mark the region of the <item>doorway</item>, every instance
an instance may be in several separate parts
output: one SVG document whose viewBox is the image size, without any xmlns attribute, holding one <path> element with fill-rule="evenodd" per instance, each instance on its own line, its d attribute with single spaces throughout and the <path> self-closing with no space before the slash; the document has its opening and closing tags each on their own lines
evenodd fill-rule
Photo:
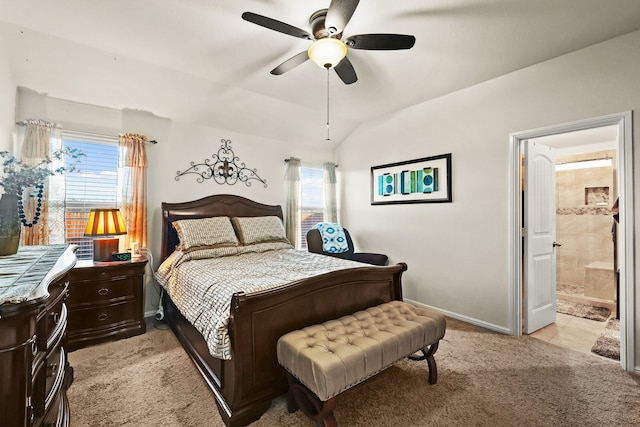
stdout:
<svg viewBox="0 0 640 427">
<path fill-rule="evenodd" d="M 614 240 L 617 229 L 612 212 L 618 194 L 617 159 L 617 126 L 606 126 L 598 128 L 564 133 L 528 140 L 550 147 L 555 151 L 557 248 L 557 300 L 608 309 L 615 314 L 617 295 L 615 275 L 617 261 Z"/>
<path fill-rule="evenodd" d="M 614 236 L 617 229 L 613 215 L 613 210 L 617 196 L 617 126 L 605 126 L 597 128 L 558 134 L 528 140 L 525 144 L 536 144 L 553 150 L 555 183 L 553 190 L 556 246 L 554 250 L 556 265 L 555 295 L 556 305 L 552 323 L 540 328 L 529 328 L 532 337 L 581 352 L 598 354 L 619 359 L 619 339 L 615 339 L 618 322 L 616 306 L 617 297 Z"/>
<path fill-rule="evenodd" d="M 633 303 L 634 299 L 633 279 L 634 275 L 633 222 L 632 210 L 633 202 L 631 126 L 631 112 L 516 133 L 511 135 L 512 167 L 511 240 L 512 244 L 510 272 L 512 299 L 511 331 L 515 335 L 520 335 L 527 320 L 526 316 L 528 299 L 523 296 L 532 290 L 526 288 L 528 282 L 522 257 L 523 251 L 523 236 L 526 231 L 522 228 L 521 189 L 522 172 L 520 164 L 526 142 L 533 139 L 594 129 L 613 127 L 616 132 L 615 148 L 618 155 L 616 166 L 618 173 L 616 186 L 619 196 L 620 220 L 616 244 L 618 259 L 620 291 L 617 296 L 620 302 L 621 334 L 621 364 L 625 370 L 632 370 L 635 362 L 634 345 L 635 336 Z M 523 311 L 523 301 L 526 307 Z"/>
</svg>

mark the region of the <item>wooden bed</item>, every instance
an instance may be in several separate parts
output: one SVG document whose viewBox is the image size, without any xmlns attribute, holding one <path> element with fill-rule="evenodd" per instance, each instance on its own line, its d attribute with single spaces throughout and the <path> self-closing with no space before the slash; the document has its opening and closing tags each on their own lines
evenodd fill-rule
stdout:
<svg viewBox="0 0 640 427">
<path fill-rule="evenodd" d="M 392 300 L 402 300 L 401 277 L 407 267 L 404 263 L 385 267 L 366 266 L 324 274 L 295 282 L 280 288 L 248 294 L 241 292 L 232 296 L 229 332 L 232 348 L 232 360 L 217 359 L 211 356 L 204 338 L 180 313 L 166 293 L 162 297 L 165 319 L 199 370 L 215 396 L 221 417 L 227 426 L 244 426 L 256 420 L 269 409 L 272 399 L 284 393 L 288 387 L 285 372 L 277 363 L 276 344 L 279 337 L 290 331 L 345 315 Z M 282 218 L 282 207 L 266 205 L 235 195 L 215 195 L 193 201 L 180 203 L 162 203 L 162 261 L 171 254 L 178 243 L 178 237 L 172 225 L 175 220 L 217 216 L 240 217 L 275 216 Z"/>
</svg>

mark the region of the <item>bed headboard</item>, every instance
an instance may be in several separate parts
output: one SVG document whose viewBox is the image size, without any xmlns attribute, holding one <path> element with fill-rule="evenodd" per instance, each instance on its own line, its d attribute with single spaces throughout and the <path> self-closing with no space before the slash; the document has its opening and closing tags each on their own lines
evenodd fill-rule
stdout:
<svg viewBox="0 0 640 427">
<path fill-rule="evenodd" d="M 173 221 L 181 219 L 194 219 L 217 216 L 240 217 L 275 216 L 283 219 L 283 212 L 280 205 L 265 205 L 240 196 L 224 194 L 225 195 L 214 195 L 193 201 L 174 203 L 162 202 L 162 243 L 161 262 L 165 260 L 175 249 L 179 242 L 177 234 L 172 225 Z"/>
</svg>

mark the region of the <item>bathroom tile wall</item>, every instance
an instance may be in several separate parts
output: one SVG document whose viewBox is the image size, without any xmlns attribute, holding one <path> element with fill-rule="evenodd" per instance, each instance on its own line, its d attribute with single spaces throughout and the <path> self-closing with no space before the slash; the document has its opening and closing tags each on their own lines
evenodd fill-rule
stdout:
<svg viewBox="0 0 640 427">
<path fill-rule="evenodd" d="M 612 215 L 611 208 L 616 199 L 615 176 L 615 151 L 601 151 L 592 153 L 557 158 L 557 164 L 562 163 L 605 158 L 613 158 L 611 167 L 580 169 L 556 172 L 557 241 L 563 245 L 557 248 L 557 280 L 559 284 L 564 284 L 584 290 L 586 267 L 595 262 L 609 262 L 613 271 Z M 611 286 L 613 286 L 613 275 L 611 275 Z"/>
</svg>

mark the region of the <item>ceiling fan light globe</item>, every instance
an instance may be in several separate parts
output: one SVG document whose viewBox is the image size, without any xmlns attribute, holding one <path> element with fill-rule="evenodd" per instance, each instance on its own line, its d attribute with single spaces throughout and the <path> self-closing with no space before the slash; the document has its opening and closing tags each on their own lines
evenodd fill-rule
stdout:
<svg viewBox="0 0 640 427">
<path fill-rule="evenodd" d="M 337 66 L 347 54 L 348 49 L 345 43 L 338 39 L 326 37 L 328 38 L 317 39 L 308 49 L 308 57 L 321 68 L 331 68 Z"/>
</svg>

